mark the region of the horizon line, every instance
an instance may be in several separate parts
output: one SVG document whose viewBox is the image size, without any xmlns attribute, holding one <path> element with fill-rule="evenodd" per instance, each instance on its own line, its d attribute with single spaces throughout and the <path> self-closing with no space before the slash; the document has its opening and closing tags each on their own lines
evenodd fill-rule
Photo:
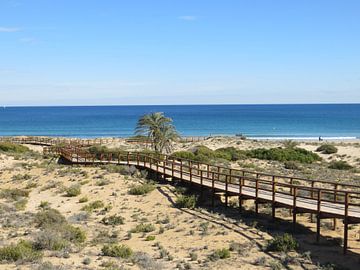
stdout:
<svg viewBox="0 0 360 270">
<path fill-rule="evenodd" d="M 360 105 L 360 102 L 348 102 L 340 103 L 326 102 L 321 103 L 210 103 L 206 104 L 206 103 L 182 104 L 92 104 L 94 105 L 89 104 L 77 105 L 3 105 L 2 108 L 27 108 L 48 107 L 111 107 L 140 106 L 196 106 L 237 106 L 246 106 L 269 105 Z"/>
</svg>

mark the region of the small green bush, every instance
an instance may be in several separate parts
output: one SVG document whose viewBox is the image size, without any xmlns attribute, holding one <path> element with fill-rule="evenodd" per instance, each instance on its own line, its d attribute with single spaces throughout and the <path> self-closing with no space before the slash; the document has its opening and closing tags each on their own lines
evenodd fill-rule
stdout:
<svg viewBox="0 0 360 270">
<path fill-rule="evenodd" d="M 103 218 L 101 222 L 106 225 L 119 225 L 124 224 L 124 218 L 120 216 L 116 215 L 111 215 L 113 216 L 105 217 Z"/>
<path fill-rule="evenodd" d="M 84 196 L 85 197 L 81 197 L 79 200 L 79 203 L 83 203 L 88 202 L 88 197 Z"/>
<path fill-rule="evenodd" d="M 177 159 L 176 158 L 182 159 L 193 160 L 197 159 L 196 158 L 196 157 L 194 153 L 189 151 L 178 151 L 176 152 L 175 152 L 171 154 L 171 158 Z"/>
<path fill-rule="evenodd" d="M 328 168 L 332 169 L 341 170 L 349 170 L 353 168 L 351 165 L 350 165 L 345 161 L 333 161 L 329 164 Z"/>
<path fill-rule="evenodd" d="M 225 248 L 221 248 L 223 249 L 218 249 L 213 252 L 209 257 L 209 258 L 211 261 L 215 261 L 221 259 L 225 259 L 230 257 L 230 253 L 229 249 Z"/>
<path fill-rule="evenodd" d="M 101 200 L 97 200 L 88 204 L 83 207 L 82 208 L 81 210 L 89 212 L 91 212 L 97 209 L 101 208 L 105 206 L 103 202 Z"/>
<path fill-rule="evenodd" d="M 148 235 L 145 240 L 146 241 L 154 241 L 156 237 L 153 235 Z"/>
<path fill-rule="evenodd" d="M 338 150 L 334 145 L 330 144 L 324 144 L 320 146 L 315 150 L 318 152 L 320 152 L 324 154 L 332 154 L 337 153 Z"/>
<path fill-rule="evenodd" d="M 66 196 L 69 197 L 75 197 L 81 194 L 81 186 L 76 184 L 77 185 L 73 185 L 67 188 L 65 192 L 66 192 Z"/>
<path fill-rule="evenodd" d="M 39 260 L 42 256 L 42 253 L 34 249 L 32 243 L 22 240 L 20 242 L 15 245 L 13 244 L 9 246 L 1 247 L 0 250 L 0 261 L 7 261 L 14 262 L 18 261 L 31 262 Z"/>
<path fill-rule="evenodd" d="M 15 205 L 16 210 L 20 211 L 25 210 L 26 206 L 26 205 L 28 201 L 26 198 L 22 198 L 15 202 L 14 207 Z"/>
<path fill-rule="evenodd" d="M 66 223 L 66 219 L 65 218 L 58 210 L 50 208 L 50 209 L 43 210 L 39 212 L 35 215 L 35 223 L 36 223 L 38 227 L 42 227 L 43 228 L 48 226 L 65 224 Z"/>
<path fill-rule="evenodd" d="M 18 189 L 5 189 L 0 192 L 0 198 L 10 199 L 16 201 L 24 197 L 28 197 L 30 192 L 28 190 Z"/>
<path fill-rule="evenodd" d="M 139 224 L 129 232 L 134 233 L 138 233 L 143 232 L 141 233 L 146 233 L 150 232 L 155 231 L 155 226 L 153 224 L 149 223 L 150 224 L 146 224 L 140 223 L 142 224 Z"/>
<path fill-rule="evenodd" d="M 298 248 L 298 242 L 294 239 L 292 235 L 285 233 L 285 234 L 278 236 L 268 242 L 267 246 L 267 250 L 269 251 L 282 252 L 287 252 L 295 250 Z"/>
<path fill-rule="evenodd" d="M 0 151 L 4 152 L 13 153 L 24 153 L 29 151 L 31 150 L 27 147 L 22 145 L 10 143 L 11 142 L 1 142 L 0 145 Z"/>
<path fill-rule="evenodd" d="M 269 149 L 261 148 L 245 151 L 249 157 L 266 160 L 274 160 L 283 162 L 288 161 L 297 161 L 301 163 L 312 163 L 321 159 L 317 154 L 307 150 L 300 148 L 282 148 L 273 148 Z"/>
<path fill-rule="evenodd" d="M 196 205 L 196 196 L 194 195 L 182 195 L 177 198 L 175 203 L 176 207 L 181 208 L 185 208 L 194 209 Z"/>
<path fill-rule="evenodd" d="M 130 188 L 129 193 L 131 195 L 143 195 L 148 193 L 152 191 L 156 188 L 154 184 L 150 183 L 145 183 L 145 184 L 134 186 Z"/>
<path fill-rule="evenodd" d="M 125 245 L 122 245 L 111 244 L 103 246 L 102 250 L 101 250 L 104 256 L 116 257 L 123 258 L 130 258 L 133 253 L 132 249 L 129 247 Z"/>
<path fill-rule="evenodd" d="M 284 167 L 287 169 L 292 170 L 299 170 L 300 168 L 296 162 L 294 161 L 287 161 L 284 163 Z"/>
</svg>

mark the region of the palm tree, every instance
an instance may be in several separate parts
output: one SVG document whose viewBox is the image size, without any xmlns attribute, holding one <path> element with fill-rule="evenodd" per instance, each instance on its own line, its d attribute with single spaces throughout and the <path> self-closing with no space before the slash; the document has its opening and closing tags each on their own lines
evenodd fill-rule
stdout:
<svg viewBox="0 0 360 270">
<path fill-rule="evenodd" d="M 141 117 L 138 121 L 135 132 L 138 135 L 144 135 L 148 137 L 153 143 L 153 147 L 155 151 L 161 153 L 165 150 L 168 154 L 171 150 L 172 142 L 178 138 L 179 136 L 175 128 L 172 124 L 172 119 L 164 116 L 164 114 L 160 112 L 156 112 L 154 113 L 148 114 Z"/>
</svg>

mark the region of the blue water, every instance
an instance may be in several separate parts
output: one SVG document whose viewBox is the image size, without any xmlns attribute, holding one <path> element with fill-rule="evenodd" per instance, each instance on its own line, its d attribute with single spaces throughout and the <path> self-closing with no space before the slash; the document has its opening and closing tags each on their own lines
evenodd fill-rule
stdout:
<svg viewBox="0 0 360 270">
<path fill-rule="evenodd" d="M 80 137 L 124 137 L 133 135 L 134 130 L 137 120 L 141 115 L 159 111 L 174 119 L 174 124 L 182 136 L 232 135 L 241 133 L 249 137 L 257 137 L 306 138 L 322 136 L 327 137 L 360 137 L 360 104 L 332 104 L 330 105 L 198 105 L 176 106 L 104 106 L 82 107 L 14 107 L 0 108 L 0 136 L 17 135 L 73 136 Z"/>
</svg>

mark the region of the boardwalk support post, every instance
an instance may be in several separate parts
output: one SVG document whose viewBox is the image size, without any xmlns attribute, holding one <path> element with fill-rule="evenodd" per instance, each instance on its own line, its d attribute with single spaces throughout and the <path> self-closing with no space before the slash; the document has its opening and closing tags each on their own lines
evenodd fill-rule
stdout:
<svg viewBox="0 0 360 270">
<path fill-rule="evenodd" d="M 322 196 L 321 191 L 319 188 L 317 194 L 318 195 L 317 206 L 317 223 L 316 227 L 317 225 L 316 238 L 316 242 L 319 243 L 320 241 L 320 227 L 321 223 L 320 225 L 321 217 L 321 198 Z"/>
</svg>

